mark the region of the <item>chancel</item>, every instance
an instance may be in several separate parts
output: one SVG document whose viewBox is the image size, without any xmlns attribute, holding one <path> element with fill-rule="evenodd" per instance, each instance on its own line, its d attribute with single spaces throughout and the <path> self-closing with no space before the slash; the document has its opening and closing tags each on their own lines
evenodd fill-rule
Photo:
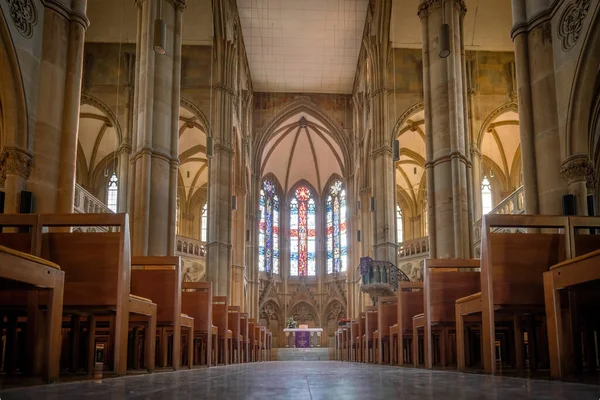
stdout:
<svg viewBox="0 0 600 400">
<path fill-rule="evenodd" d="M 0 399 L 106 396 L 113 398 L 287 398 L 556 398 L 597 399 L 600 385 L 600 217 L 595 216 L 600 204 L 600 0 L 0 0 Z"/>
</svg>

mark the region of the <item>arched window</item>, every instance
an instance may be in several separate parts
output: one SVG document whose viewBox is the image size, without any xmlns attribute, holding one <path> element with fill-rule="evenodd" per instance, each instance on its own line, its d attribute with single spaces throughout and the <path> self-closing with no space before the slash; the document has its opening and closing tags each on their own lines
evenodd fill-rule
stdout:
<svg viewBox="0 0 600 400">
<path fill-rule="evenodd" d="M 113 173 L 109 181 L 108 187 L 107 198 L 107 205 L 109 209 L 116 213 L 117 212 L 118 192 L 118 180 L 117 175 Z"/>
<path fill-rule="evenodd" d="M 205 203 L 202 209 L 201 218 L 201 241 L 206 243 L 207 239 L 207 203 Z"/>
<path fill-rule="evenodd" d="M 493 208 L 493 202 L 492 198 L 491 183 L 485 175 L 481 184 L 482 206 L 482 214 L 484 215 L 490 212 Z"/>
<path fill-rule="evenodd" d="M 428 236 L 428 208 L 427 201 L 425 198 L 423 211 L 424 231 L 424 236 Z"/>
<path fill-rule="evenodd" d="M 326 205 L 327 231 L 327 273 L 330 274 L 336 272 L 345 272 L 347 268 L 347 250 L 346 203 L 346 193 L 340 181 L 335 181 L 330 188 L 330 193 L 327 198 Z"/>
<path fill-rule="evenodd" d="M 398 204 L 396 207 L 397 228 L 397 240 L 398 244 L 403 242 L 403 226 L 402 211 Z"/>
<path fill-rule="evenodd" d="M 315 216 L 316 206 L 313 194 L 308 187 L 301 186 L 295 190 L 294 197 L 290 203 L 290 276 L 311 276 L 316 275 L 316 247 Z"/>
<path fill-rule="evenodd" d="M 279 274 L 279 199 L 276 193 L 276 187 L 271 181 L 265 180 L 261 189 L 259 203 L 260 210 L 259 233 L 259 271 L 276 274 Z"/>
</svg>

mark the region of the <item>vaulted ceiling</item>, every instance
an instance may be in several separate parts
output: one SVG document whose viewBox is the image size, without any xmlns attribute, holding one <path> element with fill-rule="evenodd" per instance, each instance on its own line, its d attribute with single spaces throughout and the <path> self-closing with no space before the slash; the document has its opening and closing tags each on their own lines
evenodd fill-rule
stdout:
<svg viewBox="0 0 600 400">
<path fill-rule="evenodd" d="M 425 168 L 425 137 L 424 110 L 422 109 L 408 117 L 399 130 L 397 138 L 399 140 L 401 149 L 400 154 L 400 158 L 396 165 L 396 183 L 401 192 L 404 196 L 406 202 L 416 209 L 424 196 Z"/>
<path fill-rule="evenodd" d="M 325 126 L 316 119 L 305 113 L 298 113 L 281 124 L 276 130 L 263 151 L 261 161 L 261 176 L 271 173 L 275 175 L 285 193 L 296 183 L 302 179 L 307 180 L 320 194 L 330 178 L 334 173 L 342 178 L 344 168 L 342 150 Z"/>
<path fill-rule="evenodd" d="M 512 182 L 516 185 L 520 180 L 520 176 L 516 176 L 521 172 L 520 153 L 520 134 L 518 113 L 514 111 L 508 111 L 495 118 L 489 125 L 484 133 L 481 143 L 480 149 L 485 161 L 491 163 L 496 172 L 500 172 L 507 183 Z M 490 175 L 490 170 L 481 172 L 484 175 Z"/>
<path fill-rule="evenodd" d="M 181 105 L 179 120 L 179 157 L 180 165 L 179 169 L 180 177 L 180 187 L 185 195 L 185 199 L 180 200 L 190 201 L 197 191 L 202 190 L 206 190 L 206 184 L 208 181 L 208 166 L 206 154 L 206 136 L 202 125 L 198 117 L 185 107 Z"/>
<path fill-rule="evenodd" d="M 368 0 L 238 0 L 239 14 L 254 87 L 256 91 L 273 92 L 352 93 L 353 85 L 365 21 Z"/>
</svg>

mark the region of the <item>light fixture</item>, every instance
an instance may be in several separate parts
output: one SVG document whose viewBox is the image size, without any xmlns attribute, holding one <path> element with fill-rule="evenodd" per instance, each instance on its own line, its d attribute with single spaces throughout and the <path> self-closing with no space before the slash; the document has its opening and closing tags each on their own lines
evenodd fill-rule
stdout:
<svg viewBox="0 0 600 400">
<path fill-rule="evenodd" d="M 443 58 L 447 58 L 450 54 L 450 39 L 449 24 L 443 23 L 440 28 L 439 35 L 439 57 Z"/>
<path fill-rule="evenodd" d="M 162 18 L 162 4 L 163 0 L 158 0 L 158 18 L 154 22 L 154 40 L 153 42 L 154 46 L 154 50 L 157 54 L 162 55 L 166 54 L 167 31 L 167 27 L 165 22 Z"/>
<path fill-rule="evenodd" d="M 361 230 L 357 230 L 357 242 L 361 242 Z"/>
<path fill-rule="evenodd" d="M 190 171 L 188 170 L 186 174 L 188 179 L 189 177 L 190 179 Z"/>
<path fill-rule="evenodd" d="M 395 139 L 393 143 L 393 161 L 395 162 L 399 161 L 400 157 L 400 151 L 399 144 L 400 146 L 399 140 Z"/>
<path fill-rule="evenodd" d="M 376 198 L 372 197 L 370 199 L 370 211 L 373 212 L 375 211 L 375 199 Z"/>
<path fill-rule="evenodd" d="M 490 168 L 490 178 L 493 178 L 494 177 L 494 173 L 493 168 Z"/>
<path fill-rule="evenodd" d="M 232 198 L 232 210 L 237 210 L 237 196 L 233 195 Z"/>
</svg>

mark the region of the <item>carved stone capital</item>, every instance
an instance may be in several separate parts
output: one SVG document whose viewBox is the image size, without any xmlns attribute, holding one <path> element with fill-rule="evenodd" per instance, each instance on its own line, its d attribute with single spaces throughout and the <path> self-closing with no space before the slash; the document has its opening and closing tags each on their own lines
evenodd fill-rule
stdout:
<svg viewBox="0 0 600 400">
<path fill-rule="evenodd" d="M 474 156 L 481 157 L 482 155 L 481 151 L 475 143 L 471 143 L 470 148 L 471 155 Z"/>
<path fill-rule="evenodd" d="M 591 182 L 594 186 L 596 178 L 593 165 L 587 155 L 576 155 L 566 159 L 562 164 L 560 172 L 562 176 L 570 186 L 573 183 L 581 181 L 585 181 L 589 188 Z"/>
<path fill-rule="evenodd" d="M 24 151 L 13 148 L 5 148 L 0 156 L 0 184 L 4 184 L 7 175 L 16 175 L 26 180 L 29 176 L 32 161 L 32 157 Z"/>
<path fill-rule="evenodd" d="M 442 6 L 443 2 L 447 2 L 454 6 L 460 12 L 463 17 L 466 13 L 467 9 L 465 4 L 463 0 L 422 0 L 419 5 L 418 10 L 418 14 L 421 19 L 427 17 L 435 10 Z"/>
</svg>

